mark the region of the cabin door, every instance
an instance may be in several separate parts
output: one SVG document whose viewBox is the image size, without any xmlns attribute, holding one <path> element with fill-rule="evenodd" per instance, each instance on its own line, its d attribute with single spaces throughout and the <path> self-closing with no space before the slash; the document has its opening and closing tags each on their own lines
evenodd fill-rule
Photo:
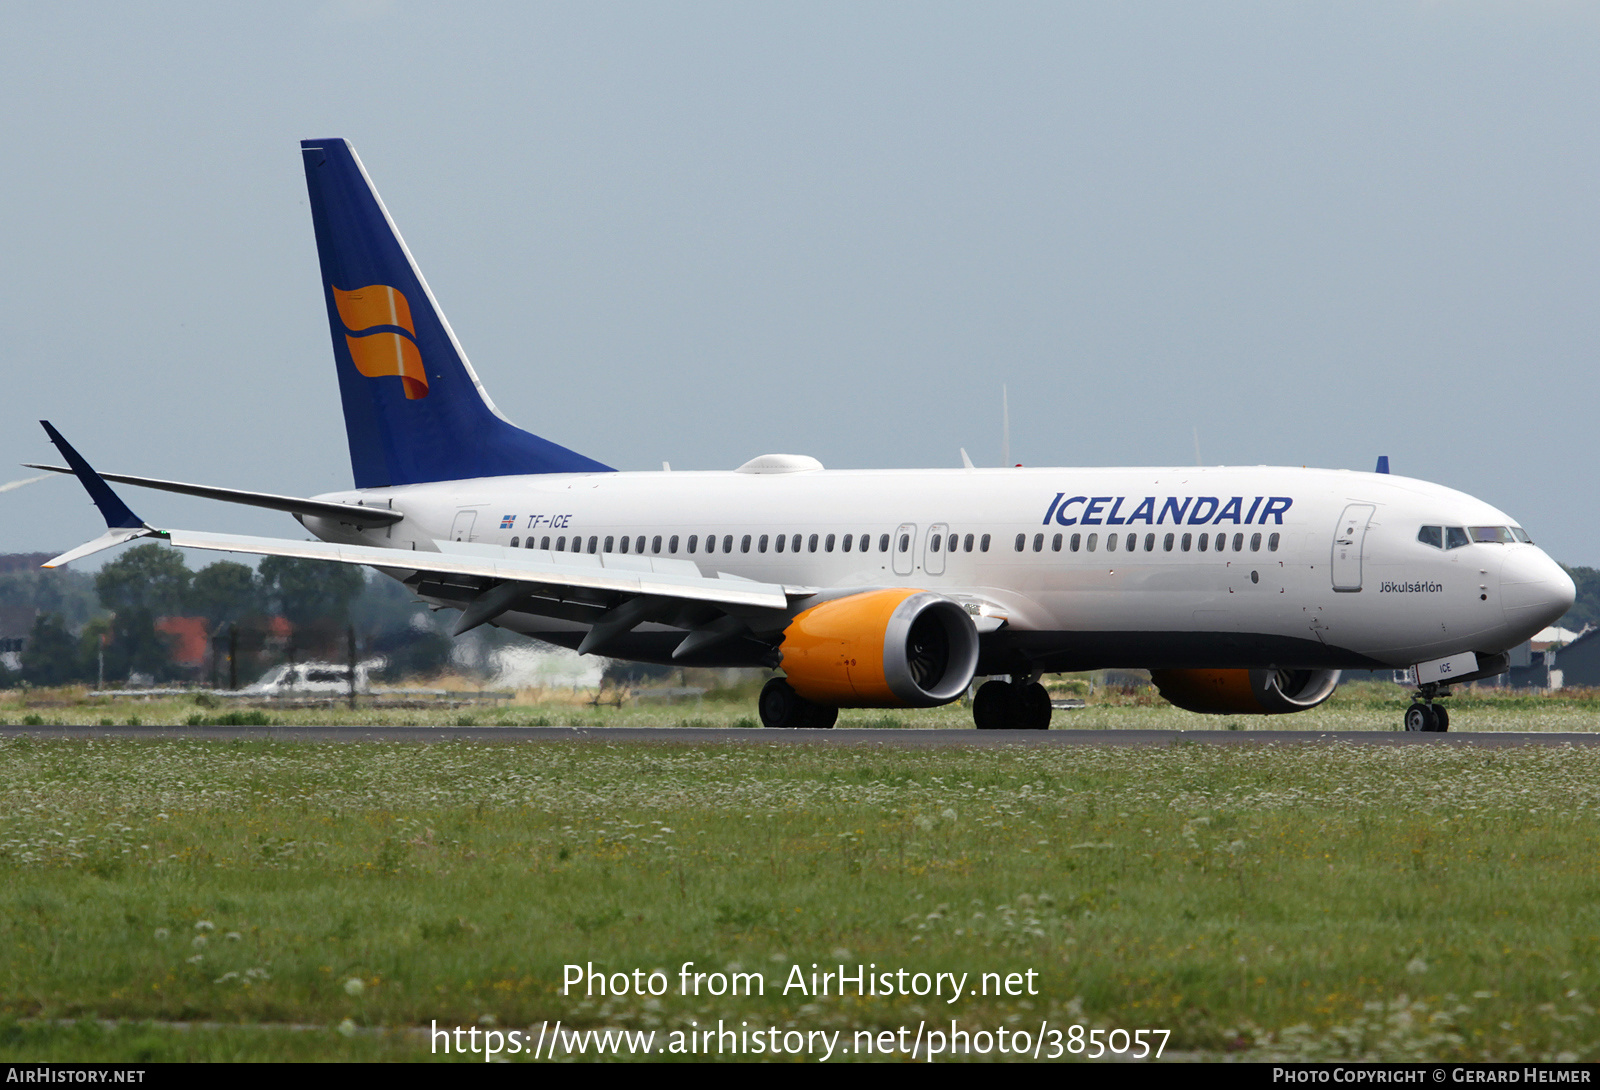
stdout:
<svg viewBox="0 0 1600 1090">
<path fill-rule="evenodd" d="M 1342 592 L 1359 592 L 1362 588 L 1362 556 L 1364 540 L 1370 519 L 1376 510 L 1372 504 L 1351 504 L 1346 507 L 1337 526 L 1332 551 L 1332 589 Z"/>
</svg>

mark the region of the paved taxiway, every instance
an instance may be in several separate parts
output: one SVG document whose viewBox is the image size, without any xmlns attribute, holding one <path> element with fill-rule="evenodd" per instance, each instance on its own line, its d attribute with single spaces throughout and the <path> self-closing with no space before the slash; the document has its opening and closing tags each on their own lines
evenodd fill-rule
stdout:
<svg viewBox="0 0 1600 1090">
<path fill-rule="evenodd" d="M 73 726 L 0 726 L 0 738 L 127 740 L 266 740 L 300 742 L 478 742 L 521 743 L 548 742 L 688 744 L 871 746 L 916 749 L 943 748 L 1065 748 L 1088 745 L 1157 747 L 1181 744 L 1242 745 L 1335 743 L 1376 746 L 1442 745 L 1492 748 L 1600 745 L 1600 733 L 1493 732 L 1411 733 L 1401 732 L 1076 730 L 1024 731 L 980 731 L 973 729 L 908 729 L 852 728 L 823 730 L 791 729 L 685 728 L 290 726 L 151 726 L 129 727 Z"/>
</svg>

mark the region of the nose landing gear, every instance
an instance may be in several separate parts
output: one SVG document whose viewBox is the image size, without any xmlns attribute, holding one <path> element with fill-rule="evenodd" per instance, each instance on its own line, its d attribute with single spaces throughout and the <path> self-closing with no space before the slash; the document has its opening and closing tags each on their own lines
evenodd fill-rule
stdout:
<svg viewBox="0 0 1600 1090">
<path fill-rule="evenodd" d="M 1436 683 L 1429 683 L 1421 686 L 1413 695 L 1413 702 L 1404 714 L 1404 729 L 1408 732 L 1447 732 L 1449 728 L 1449 717 L 1447 709 L 1441 704 L 1434 704 L 1435 700 L 1449 695 L 1449 689 Z"/>
</svg>

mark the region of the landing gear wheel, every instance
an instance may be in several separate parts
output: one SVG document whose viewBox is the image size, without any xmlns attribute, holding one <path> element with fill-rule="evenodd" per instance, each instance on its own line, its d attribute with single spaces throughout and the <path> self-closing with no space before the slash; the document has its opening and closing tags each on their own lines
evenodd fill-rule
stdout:
<svg viewBox="0 0 1600 1090">
<path fill-rule="evenodd" d="M 763 688 L 758 701 L 758 710 L 763 726 L 771 728 L 802 728 L 825 729 L 834 727 L 838 713 L 837 708 L 821 706 L 802 699 L 784 679 L 772 678 Z"/>
<path fill-rule="evenodd" d="M 1434 708 L 1430 705 L 1419 703 L 1413 703 L 1406 711 L 1404 717 L 1405 731 L 1410 732 L 1432 732 L 1437 730 L 1437 719 Z"/>
<path fill-rule="evenodd" d="M 1008 710 L 1010 694 L 1010 684 L 992 679 L 980 687 L 974 697 L 972 708 L 976 729 L 1004 729 L 1008 727 Z"/>
<path fill-rule="evenodd" d="M 764 685 L 758 700 L 758 711 L 764 727 L 788 727 L 796 725 L 799 709 L 799 697 L 784 679 L 773 678 Z"/>
<path fill-rule="evenodd" d="M 804 721 L 798 725 L 812 729 L 832 729 L 836 724 L 839 712 L 838 708 L 819 705 L 804 701 Z"/>
<path fill-rule="evenodd" d="M 973 700 L 973 714 L 975 726 L 979 729 L 1013 729 L 1048 730 L 1052 712 L 1048 691 L 1038 683 L 1013 683 L 991 680 L 980 687 Z"/>
<path fill-rule="evenodd" d="M 1442 705 L 1433 705 L 1432 708 L 1435 719 L 1435 731 L 1440 733 L 1449 731 L 1449 716 L 1446 707 Z"/>
<path fill-rule="evenodd" d="M 1013 725 L 1019 729 L 1040 730 L 1048 730 L 1053 711 L 1048 692 L 1040 683 L 1034 682 L 1016 687 L 1014 720 Z"/>
</svg>

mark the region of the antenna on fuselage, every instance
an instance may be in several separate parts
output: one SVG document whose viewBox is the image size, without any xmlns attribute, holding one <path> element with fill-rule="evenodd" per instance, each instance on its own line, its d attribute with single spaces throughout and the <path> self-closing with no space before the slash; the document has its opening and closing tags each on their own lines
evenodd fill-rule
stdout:
<svg viewBox="0 0 1600 1090">
<path fill-rule="evenodd" d="M 1002 384 L 1002 465 L 1009 468 L 1012 464 L 1010 450 L 1009 423 L 1009 413 L 1007 387 Z"/>
</svg>

